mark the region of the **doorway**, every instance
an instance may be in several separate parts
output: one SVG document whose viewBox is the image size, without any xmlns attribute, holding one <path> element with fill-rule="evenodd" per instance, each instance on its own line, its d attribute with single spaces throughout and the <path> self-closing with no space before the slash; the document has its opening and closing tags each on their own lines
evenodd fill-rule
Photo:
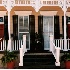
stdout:
<svg viewBox="0 0 70 70">
<path fill-rule="evenodd" d="M 53 16 L 43 16 L 43 32 L 44 44 L 44 50 L 50 50 L 50 36 L 49 38 L 50 34 L 54 35 L 54 26 L 53 22 L 54 24 L 53 19 L 54 19 Z"/>
</svg>

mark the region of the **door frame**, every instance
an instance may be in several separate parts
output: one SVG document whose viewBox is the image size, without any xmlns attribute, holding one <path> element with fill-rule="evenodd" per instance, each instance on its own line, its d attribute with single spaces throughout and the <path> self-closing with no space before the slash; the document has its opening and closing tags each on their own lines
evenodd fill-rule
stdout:
<svg viewBox="0 0 70 70">
<path fill-rule="evenodd" d="M 58 11 L 40 11 L 40 14 L 44 16 L 53 16 L 53 31 L 54 31 L 54 16 L 57 14 Z M 49 50 L 48 48 L 47 50 Z M 53 35 L 55 35 L 53 34 Z M 55 37 L 53 36 L 53 37 Z"/>
<path fill-rule="evenodd" d="M 53 21 L 53 40 L 54 38 L 54 16 L 45 16 L 48 17 L 52 17 Z M 50 45 L 49 48 L 44 48 L 44 50 L 50 50 Z M 44 29 L 44 22 L 43 24 L 43 31 Z"/>
<path fill-rule="evenodd" d="M 18 17 L 21 16 L 28 16 L 32 14 L 32 11 L 14 11 L 17 16 L 18 14 Z M 19 24 L 19 18 L 18 19 L 18 26 Z M 29 47 L 29 49 L 26 50 L 30 50 L 30 47 L 30 46 Z M 29 46 L 30 44 L 30 43 L 29 41 Z M 19 25 L 18 28 L 19 30 Z M 19 32 L 18 35 L 19 37 Z M 29 39 L 30 40 L 30 36 Z M 21 14 L 20 15 L 20 13 L 21 13 Z M 29 19 L 28 20 L 29 22 Z"/>
<path fill-rule="evenodd" d="M 24 33 L 29 34 L 29 48 L 25 48 L 28 50 L 30 50 L 30 33 L 28 32 L 19 32 L 19 17 L 21 16 L 18 16 L 18 40 L 19 38 L 19 33 Z M 25 16 L 28 16 L 28 27 L 29 25 L 29 16 L 27 15 Z M 24 16 L 22 14 L 23 20 L 23 24 L 24 22 Z"/>
</svg>

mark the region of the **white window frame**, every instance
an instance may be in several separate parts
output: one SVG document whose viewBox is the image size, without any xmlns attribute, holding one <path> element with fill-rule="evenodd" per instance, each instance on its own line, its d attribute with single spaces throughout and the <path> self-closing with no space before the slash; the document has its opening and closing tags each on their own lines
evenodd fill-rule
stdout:
<svg viewBox="0 0 70 70">
<path fill-rule="evenodd" d="M 19 16 L 28 16 L 29 17 L 29 15 L 31 15 L 32 14 L 32 11 L 14 11 L 16 15 L 18 15 L 18 18 L 19 18 Z M 26 50 L 30 50 L 30 41 L 29 41 L 29 49 Z M 29 34 L 29 40 L 30 40 L 30 34 Z M 19 23 L 19 19 L 18 19 L 18 23 Z M 22 13 L 20 14 L 20 13 Z M 19 27 L 18 28 L 19 29 Z M 18 36 L 18 37 L 20 37 Z M 18 24 L 19 25 L 19 24 Z M 19 32 L 18 32 L 19 33 Z"/>
<path fill-rule="evenodd" d="M 29 50 L 30 50 L 30 36 L 29 31 L 27 32 L 19 32 L 19 17 L 21 16 L 18 16 L 18 37 L 19 37 L 19 33 L 22 33 L 20 34 L 25 33 L 29 34 L 29 48 L 26 49 Z M 23 18 L 23 27 L 24 25 L 24 17 L 26 16 L 22 16 Z M 28 17 L 28 28 L 29 26 L 29 15 Z M 19 39 L 20 38 L 18 38 L 18 39 Z"/>
</svg>

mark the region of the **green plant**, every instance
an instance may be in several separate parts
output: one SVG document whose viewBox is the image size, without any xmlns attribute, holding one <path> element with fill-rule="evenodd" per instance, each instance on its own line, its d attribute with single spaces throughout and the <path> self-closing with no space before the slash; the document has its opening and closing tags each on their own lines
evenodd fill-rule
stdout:
<svg viewBox="0 0 70 70">
<path fill-rule="evenodd" d="M 14 60 L 19 57 L 14 53 L 16 52 L 12 51 L 12 52 L 6 50 L 5 49 L 4 54 L 1 59 L 0 59 L 2 64 L 3 64 L 4 67 L 5 65 L 5 64 Z"/>
<path fill-rule="evenodd" d="M 70 59 L 70 53 L 63 53 L 65 54 L 61 56 L 61 62 L 63 61 L 66 62 L 64 61 L 69 61 Z"/>
<path fill-rule="evenodd" d="M 41 35 L 36 32 L 35 35 L 35 43 L 41 43 L 41 39 L 42 39 Z"/>
</svg>

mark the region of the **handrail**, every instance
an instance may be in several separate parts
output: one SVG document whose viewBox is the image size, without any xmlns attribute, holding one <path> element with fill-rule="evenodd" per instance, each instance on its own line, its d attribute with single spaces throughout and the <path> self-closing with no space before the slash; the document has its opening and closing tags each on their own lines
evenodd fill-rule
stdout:
<svg viewBox="0 0 70 70">
<path fill-rule="evenodd" d="M 60 56 L 60 47 L 55 46 L 55 45 L 53 41 L 53 35 L 50 35 L 50 50 L 54 56 L 56 60 L 55 64 L 56 66 L 60 66 L 60 60 L 59 62 Z"/>
<path fill-rule="evenodd" d="M 25 53 L 26 51 L 27 53 L 26 44 L 26 35 L 23 35 L 23 44 L 19 50 L 20 50 L 20 61 L 19 66 L 23 66 L 23 57 Z"/>
</svg>

